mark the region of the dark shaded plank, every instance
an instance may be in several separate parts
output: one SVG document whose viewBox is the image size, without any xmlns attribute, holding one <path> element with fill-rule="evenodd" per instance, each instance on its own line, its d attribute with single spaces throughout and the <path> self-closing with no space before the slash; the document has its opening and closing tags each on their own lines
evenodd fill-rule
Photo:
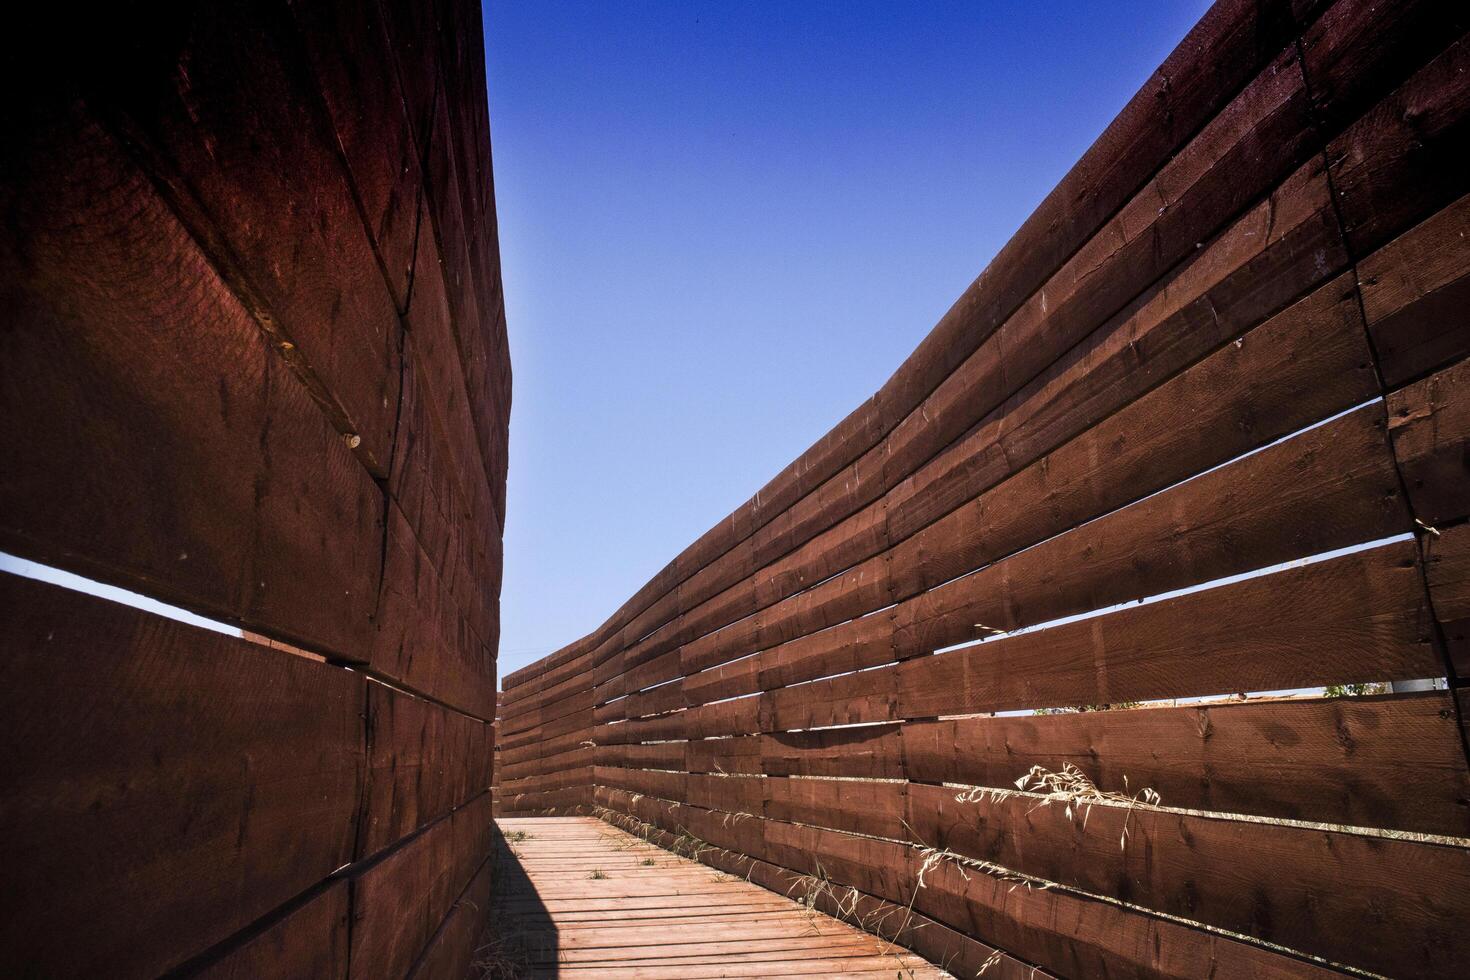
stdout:
<svg viewBox="0 0 1470 980">
<path fill-rule="evenodd" d="M 1355 256 L 1364 256 L 1464 194 L 1470 181 L 1460 163 L 1470 151 L 1470 43 L 1462 36 L 1328 144 L 1327 157 L 1348 246 Z"/>
<path fill-rule="evenodd" d="M 3 574 L 0 578 L 0 627 L 4 633 L 0 689 L 6 733 L 0 779 L 7 791 L 0 818 L 8 879 L 0 921 L 0 948 L 11 967 L 36 975 L 151 976 L 184 962 L 284 903 L 351 860 L 359 789 L 365 681 L 360 675 L 50 585 Z"/>
<path fill-rule="evenodd" d="M 1470 197 L 1464 197 L 1364 259 L 1358 266 L 1364 311 L 1386 382 L 1392 389 L 1470 353 Z"/>
<path fill-rule="evenodd" d="M 385 23 L 376 4 L 367 6 L 333 1 L 290 5 L 340 151 L 399 311 L 406 310 L 414 273 L 419 203 L 422 192 L 419 159 L 397 72 L 383 69 L 394 62 Z"/>
<path fill-rule="evenodd" d="M 483 794 L 439 820 L 373 864 L 355 873 L 352 882 L 351 976 L 358 977 L 405 976 L 426 949 L 456 899 L 461 895 L 489 854 L 491 817 L 489 794 Z"/>
<path fill-rule="evenodd" d="M 300 906 L 291 909 L 284 917 L 242 937 L 208 962 L 184 971 L 182 975 L 217 980 L 253 980 L 266 976 L 312 977 L 328 980 L 347 977 L 349 921 L 349 885 L 338 879 Z"/>
<path fill-rule="evenodd" d="M 487 923 L 492 889 L 493 859 L 487 859 L 478 872 L 455 902 L 427 948 L 408 976 L 414 980 L 464 980 L 475 957 L 477 943 Z"/>
<path fill-rule="evenodd" d="M 1435 535 L 1428 535 L 1421 539 L 1429 594 L 1446 643 L 1449 660 L 1456 676 L 1461 679 L 1470 678 L 1470 524 L 1462 524 Z"/>
<path fill-rule="evenodd" d="M 1389 425 L 1395 454 L 1406 486 L 1414 518 L 1430 526 L 1470 515 L 1470 360 L 1463 361 L 1388 396 Z"/>
<path fill-rule="evenodd" d="M 274 3 L 245 7 L 201 8 L 184 13 L 181 25 L 134 21 L 122 36 L 136 42 L 126 66 L 111 77 L 99 74 L 86 99 L 119 131 L 261 330 L 273 339 L 341 434 L 358 436 L 357 455 L 375 476 L 386 476 L 398 399 L 398 313 L 342 163 L 332 124 L 286 4 Z"/>
<path fill-rule="evenodd" d="M 489 728 L 484 722 L 373 682 L 367 685 L 367 769 L 357 853 L 359 860 L 377 853 L 426 824 L 486 791 L 491 780 Z"/>
<path fill-rule="evenodd" d="M 7 466 L 0 480 L 0 531 L 7 550 L 154 596 L 312 649 L 360 659 L 368 648 L 382 549 L 383 495 L 142 175 L 81 109 L 10 135 L 0 205 L 13 223 L 0 248 L 6 280 L 0 374 Z"/>
</svg>

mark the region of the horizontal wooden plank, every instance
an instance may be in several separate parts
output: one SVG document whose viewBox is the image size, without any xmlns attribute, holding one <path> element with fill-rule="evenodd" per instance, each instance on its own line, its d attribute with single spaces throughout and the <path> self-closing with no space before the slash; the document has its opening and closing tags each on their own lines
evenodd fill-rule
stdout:
<svg viewBox="0 0 1470 980">
<path fill-rule="evenodd" d="M 985 635 L 1181 587 L 1406 529 L 1397 481 L 1382 435 L 1381 406 L 1370 406 L 1143 501 L 896 607 L 895 648 L 911 655 Z M 894 720 L 890 680 L 881 670 L 773 691 L 763 697 L 766 730 Z M 944 692 L 948 707 L 900 703 L 908 718 L 976 710 L 952 687 Z M 1118 696 L 1093 702 L 1040 701 L 983 708 L 1033 708 L 1134 699 Z M 939 664 L 958 664 L 959 653 L 937 657 Z M 1212 695 L 1229 689 L 1230 682 L 1220 678 L 1225 688 L 1188 691 Z M 1091 625 L 1077 625 L 1060 636 L 1082 635 Z M 1266 683 L 1245 688 L 1259 690 L 1295 686 Z M 839 628 L 844 633 L 861 629 L 860 621 Z M 1226 515 L 1218 513 L 1221 499 L 1231 502 Z M 1046 642 L 1020 637 L 1002 643 Z"/>
<path fill-rule="evenodd" d="M 1079 523 L 1129 499 L 1123 493 L 1159 488 L 1330 412 L 1370 396 L 1376 386 L 1350 286 L 1345 277 L 1323 287 L 1234 343 L 1005 483 L 931 527 L 940 538 L 925 532 L 894 550 L 914 549 L 923 583 L 940 584 L 967 569 L 1042 540 L 1074 521 Z M 778 686 L 891 661 L 890 629 L 881 618 L 867 618 L 775 648 L 760 655 L 762 686 Z M 1198 429 L 1175 424 L 1180 411 L 1198 421 Z"/>
<path fill-rule="evenodd" d="M 526 730 L 502 736 L 499 743 L 503 750 L 519 749 L 547 741 L 557 736 L 564 736 L 573 732 L 584 731 L 591 728 L 595 719 L 593 710 L 589 707 L 574 713 L 546 722 L 540 723 Z"/>
<path fill-rule="evenodd" d="M 1364 312 L 1386 383 L 1393 389 L 1470 353 L 1470 207 L 1470 196 L 1465 196 L 1362 260 L 1358 266 Z"/>
<path fill-rule="evenodd" d="M 1437 676 L 1441 667 L 1430 636 L 1427 610 L 1413 542 L 1405 541 L 1040 631 L 911 661 L 898 667 L 897 689 L 900 714 L 910 717 L 1130 701 Z"/>
<path fill-rule="evenodd" d="M 919 891 L 914 906 L 924 914 L 966 932 L 976 934 L 1017 956 L 1062 976 L 1116 975 L 1158 977 L 1240 976 L 1286 978 L 1343 976 L 1337 971 L 1214 933 L 1204 932 L 1175 921 L 1142 915 L 1115 904 L 1085 899 L 1054 889 L 1027 888 L 1013 880 L 977 872 L 948 860 L 941 860 L 925 874 L 925 887 Z"/>
<path fill-rule="evenodd" d="M 898 725 L 871 725 L 851 728 L 798 732 L 777 732 L 760 736 L 760 762 L 762 770 L 769 775 L 814 775 L 887 778 L 903 778 L 905 773 L 904 745 Z"/>
<path fill-rule="evenodd" d="M 78 108 L 9 139 L 3 205 L 14 221 L 0 252 L 8 283 L 0 355 L 6 455 L 17 463 L 0 475 L 0 532 L 7 550 L 199 611 L 314 650 L 362 660 L 370 642 L 382 547 L 383 495 L 282 359 L 120 147 Z"/>
<path fill-rule="evenodd" d="M 496 779 L 506 779 L 523 778 L 563 769 L 580 767 L 593 764 L 593 755 L 590 747 L 579 746 L 568 751 L 550 754 L 546 756 L 532 758 L 520 764 L 504 762 L 503 757 L 496 762 Z"/>
<path fill-rule="evenodd" d="M 1410 525 L 1386 443 L 1381 405 L 1368 405 L 1351 414 L 1136 503 L 966 577 L 943 585 L 897 607 L 895 645 L 900 656 L 920 654 L 945 646 L 1190 585 L 1408 530 Z"/>
<path fill-rule="evenodd" d="M 497 799 L 498 813 L 532 812 L 539 814 L 547 810 L 570 810 L 590 804 L 593 797 L 593 785 L 579 785 L 566 787 L 556 790 L 523 793 L 505 794 Z"/>
<path fill-rule="evenodd" d="M 1150 786 L 1171 807 L 1470 837 L 1470 814 L 1462 801 L 1470 797 L 1470 780 L 1449 695 L 1439 692 L 1410 695 L 1147 708 L 1022 717 L 984 717 L 907 723 L 901 727 L 904 773 L 912 780 L 1009 789 L 1035 765 L 1056 772 L 1072 764 L 1105 791 L 1131 793 Z"/>
<path fill-rule="evenodd" d="M 1425 536 L 1421 541 L 1424 557 L 1427 583 L 1435 614 L 1440 624 L 1453 672 L 1460 679 L 1470 679 L 1470 524 L 1462 524 L 1435 535 Z"/>
<path fill-rule="evenodd" d="M 85 95 L 123 134 L 169 201 L 259 325 L 277 343 L 340 432 L 359 436 L 356 452 L 376 477 L 387 475 L 398 394 L 398 312 L 363 224 L 317 84 L 298 48 L 297 30 L 284 6 L 225 9 L 212 16 L 191 18 L 187 33 L 158 22 L 127 25 L 140 51 L 132 67 L 135 84 L 120 86 L 102 77 Z M 298 206 L 302 187 L 312 188 L 312 208 Z"/>
<path fill-rule="evenodd" d="M 1073 806 L 1069 816 L 1061 802 L 1043 807 L 1035 797 L 1008 795 L 958 799 L 952 788 L 911 786 L 906 820 L 917 842 L 997 864 L 1002 867 L 1387 975 L 1452 976 L 1464 959 L 1460 924 L 1469 911 L 1462 883 L 1470 873 L 1470 849 L 1404 840 L 1106 805 Z M 1224 854 L 1236 855 L 1231 874 L 1221 874 L 1217 863 Z M 1381 928 L 1385 908 L 1393 909 L 1393 928 Z"/>
<path fill-rule="evenodd" d="M 365 795 L 358 838 L 357 859 L 369 857 L 487 790 L 491 781 L 489 728 L 485 722 L 371 682 L 367 690 L 366 720 L 368 735 Z"/>
<path fill-rule="evenodd" d="M 987 420 L 891 494 L 883 511 L 889 540 L 905 538 L 1077 434 L 1197 358 L 1240 335 L 1346 263 L 1330 210 L 1326 181 L 1314 165 L 1300 171 L 1268 200 L 1257 206 L 1160 289 L 1117 318 L 1051 369 L 1038 363 L 1038 378 L 999 405 Z M 882 559 L 873 558 L 720 632 L 695 639 L 685 635 L 682 662 L 686 673 L 756 651 L 908 597 L 998 557 L 985 542 L 957 552 L 946 562 L 956 540 L 987 542 L 988 537 L 956 531 L 967 515 L 929 527 Z M 1180 467 L 1159 486 L 1100 481 L 1100 495 L 1115 498 L 1081 520 L 1196 472 Z M 966 382 L 970 391 L 990 390 L 999 383 L 1003 366 L 997 362 Z M 1202 468 L 1229 459 L 1229 451 L 1201 439 Z M 1358 362 L 1339 384 L 1370 381 Z M 1300 415 L 1306 405 L 1290 409 L 1285 416 L 1305 424 L 1321 416 Z M 1254 448 L 1249 431 L 1232 433 L 1230 439 Z M 812 578 L 825 579 L 840 566 L 814 568 Z M 1278 435 L 1291 430 L 1289 421 L 1273 420 Z M 1027 328 L 1039 332 L 1050 328 L 1043 317 Z M 969 405 L 975 400 L 949 394 L 954 405 Z M 1013 342 L 1027 351 L 1035 344 L 1021 336 Z M 1281 391 L 1265 388 L 1264 398 L 1280 397 Z M 1051 524 L 1046 534 L 1056 534 L 1067 526 Z M 1335 403 L 1338 409 L 1355 403 L 1351 398 Z M 743 615 L 755 602 L 733 609 Z M 1262 398 L 1249 387 L 1243 394 Z"/>
<path fill-rule="evenodd" d="M 590 784 L 592 780 L 592 766 L 563 769 L 538 776 L 514 780 L 498 780 L 497 785 L 502 793 L 510 795 L 521 793 L 534 793 Z"/>
<path fill-rule="evenodd" d="M 404 976 L 425 950 L 449 911 L 489 855 L 491 818 L 488 792 L 443 817 L 375 863 L 356 872 L 352 880 L 351 976 Z"/>
<path fill-rule="evenodd" d="M 1469 188 L 1463 168 L 1456 163 L 1470 148 L 1470 41 L 1442 34 L 1436 40 L 1453 43 L 1328 144 L 1327 156 L 1348 245 L 1354 255 L 1364 256 L 1463 195 Z"/>
<path fill-rule="evenodd" d="M 1388 396 L 1389 423 L 1393 446 L 1415 518 L 1430 526 L 1470 515 L 1470 392 L 1470 360 L 1465 360 Z"/>
<path fill-rule="evenodd" d="M 353 826 L 359 805 L 365 680 L 361 675 L 48 584 L 0 574 L 0 621 L 6 654 L 0 669 L 5 745 L 0 767 L 8 801 L 0 809 L 0 846 L 10 882 L 0 902 L 0 949 L 13 968 L 36 975 L 104 974 L 150 977 L 188 960 L 286 902 L 352 860 Z"/>
<path fill-rule="evenodd" d="M 280 975 L 321 978 L 325 980 L 345 980 L 347 975 L 350 902 L 348 881 L 337 879 L 300 905 L 293 907 L 283 916 L 243 935 L 220 951 L 216 957 L 184 971 L 186 975 L 213 980 L 255 980 L 261 976 Z"/>
<path fill-rule="evenodd" d="M 906 839 L 905 821 L 911 822 L 907 808 L 908 783 L 897 781 L 876 781 L 849 779 L 767 777 L 764 781 L 765 799 L 765 814 L 767 818 L 895 839 Z M 690 801 L 696 805 L 708 805 L 695 798 Z"/>
</svg>

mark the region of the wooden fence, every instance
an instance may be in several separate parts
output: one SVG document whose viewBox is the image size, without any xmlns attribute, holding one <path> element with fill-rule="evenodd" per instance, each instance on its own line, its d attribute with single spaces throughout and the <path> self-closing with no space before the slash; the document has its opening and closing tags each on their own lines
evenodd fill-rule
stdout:
<svg viewBox="0 0 1470 980">
<path fill-rule="evenodd" d="M 1470 958 L 1470 814 L 1462 684 L 1470 671 L 1470 240 L 1470 9 L 1462 4 L 1222 0 L 1202 20 L 887 384 L 750 500 L 685 550 L 594 633 L 504 679 L 500 719 L 499 813 L 594 813 L 889 934 L 962 974 L 1111 976 L 1460 975 Z M 1448 678 L 1449 689 L 1343 697 L 1263 697 L 1266 692 Z M 1048 798 L 1033 765 L 1139 801 Z"/>
<path fill-rule="evenodd" d="M 479 3 L 367 3 L 274 0 L 29 11 L 11 38 L 0 187 L 0 415 L 0 549 L 244 628 L 236 638 L 56 585 L 0 574 L 0 868 L 0 962 L 16 976 L 463 977 L 489 892 L 491 754 L 510 380 L 499 273 Z"/>
</svg>

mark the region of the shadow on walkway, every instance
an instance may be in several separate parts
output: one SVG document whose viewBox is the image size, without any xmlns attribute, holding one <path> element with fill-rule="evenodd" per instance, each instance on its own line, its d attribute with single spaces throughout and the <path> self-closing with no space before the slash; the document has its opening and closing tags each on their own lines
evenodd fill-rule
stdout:
<svg viewBox="0 0 1470 980">
<path fill-rule="evenodd" d="M 498 822 L 493 829 L 492 898 L 487 926 L 474 960 L 470 980 L 523 980 L 530 977 L 557 978 L 559 956 L 558 931 L 516 851 L 516 840 L 521 832 L 512 830 L 510 840 Z"/>
</svg>

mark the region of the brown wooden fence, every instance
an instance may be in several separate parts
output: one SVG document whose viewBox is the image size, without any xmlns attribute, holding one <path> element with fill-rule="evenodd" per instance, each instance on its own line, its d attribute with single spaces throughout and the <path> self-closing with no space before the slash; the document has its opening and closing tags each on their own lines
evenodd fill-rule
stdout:
<svg viewBox="0 0 1470 980">
<path fill-rule="evenodd" d="M 1470 791 L 1461 685 L 1470 671 L 1470 232 L 1470 9 L 1462 4 L 1222 0 L 1204 18 L 885 386 L 740 508 L 689 547 L 592 634 L 505 679 L 500 718 L 500 813 L 598 813 L 781 891 L 810 896 L 963 972 L 1005 975 L 1295 976 L 1353 969 L 1397 976 L 1459 976 L 1470 959 Z M 1158 792 L 1161 806 L 1124 806 L 1009 791 L 1036 766 L 1056 774 L 1072 765 L 1103 793 Z M 1242 697 L 1263 692 L 1447 678 L 1451 689 L 1343 697 Z"/>
<path fill-rule="evenodd" d="M 0 962 L 16 976 L 463 976 L 489 887 L 490 777 L 510 380 L 500 282 L 478 3 L 274 2 L 122 5 L 82 12 L 28 12 L 11 38 L 0 187 L 0 440 L 0 549 L 243 627 L 242 639 L 57 586 L 0 574 Z"/>
</svg>

